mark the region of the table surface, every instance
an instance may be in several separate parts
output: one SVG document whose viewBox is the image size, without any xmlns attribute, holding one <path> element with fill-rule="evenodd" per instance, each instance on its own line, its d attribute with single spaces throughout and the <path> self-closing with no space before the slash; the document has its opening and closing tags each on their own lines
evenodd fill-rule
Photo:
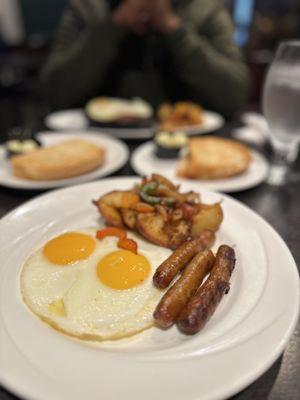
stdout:
<svg viewBox="0 0 300 400">
<path fill-rule="evenodd" d="M 300 210 L 299 206 L 300 194 L 300 182 L 296 181 L 279 188 L 272 187 L 264 183 L 254 188 L 234 194 L 231 196 L 246 204 L 269 222 L 279 233 L 285 241 L 290 249 L 295 259 L 299 270 L 300 262 Z M 267 399 L 276 400 L 294 400 L 300 398 L 300 324 L 299 321 L 297 327 L 284 352 L 268 371 L 246 389 L 232 398 L 238 400 L 263 400 Z M 37 195 L 39 192 L 24 191 L 14 190 L 0 187 L 0 218 L 9 211 Z M 114 175 L 126 176 L 134 175 L 134 171 L 130 167 L 129 163 Z M 15 396 L 0 387 L 0 400 L 8 400 L 17 399 Z M 140 142 L 134 142 L 132 141 L 127 144 L 132 152 Z M 295 171 L 300 171 L 300 157 L 294 164 Z M 224 129 L 227 131 L 232 128 L 228 127 Z"/>
</svg>

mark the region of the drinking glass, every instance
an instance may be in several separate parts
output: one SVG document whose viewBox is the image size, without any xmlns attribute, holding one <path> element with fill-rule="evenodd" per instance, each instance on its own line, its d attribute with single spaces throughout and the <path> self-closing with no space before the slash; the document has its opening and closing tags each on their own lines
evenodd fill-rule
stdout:
<svg viewBox="0 0 300 400">
<path fill-rule="evenodd" d="M 263 94 L 263 110 L 269 126 L 271 143 L 274 151 L 274 158 L 270 168 L 268 183 L 274 185 L 280 185 L 285 183 L 289 180 L 291 163 L 297 158 L 299 141 L 300 141 L 300 41 L 287 41 L 281 43 L 278 48 L 274 59 L 270 66 L 265 82 Z"/>
</svg>

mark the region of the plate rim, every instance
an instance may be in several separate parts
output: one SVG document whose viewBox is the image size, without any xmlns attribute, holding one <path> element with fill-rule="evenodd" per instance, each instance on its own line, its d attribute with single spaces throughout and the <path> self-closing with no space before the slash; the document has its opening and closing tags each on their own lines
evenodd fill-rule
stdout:
<svg viewBox="0 0 300 400">
<path fill-rule="evenodd" d="M 227 397 L 237 393 L 252 383 L 268 369 L 280 355 L 286 346 L 294 330 L 298 320 L 300 304 L 299 302 L 300 294 L 299 274 L 296 263 L 292 254 L 284 240 L 271 224 L 248 206 L 241 202 L 225 194 L 221 196 L 226 198 L 231 202 L 238 205 L 253 218 L 257 220 L 274 235 L 284 251 L 286 256 L 288 256 L 290 261 L 289 266 L 290 272 L 298 278 L 298 283 L 295 287 L 295 294 L 298 300 L 298 302 L 293 305 L 293 318 L 289 319 L 288 329 L 285 330 L 285 334 L 281 339 L 276 347 L 276 351 L 266 358 L 260 368 L 247 375 L 249 379 L 245 379 L 237 383 L 234 387 L 228 388 L 226 392 L 222 391 L 222 395 Z M 0 219 L 0 231 L 4 220 L 11 218 L 14 214 L 24 207 L 27 208 L 30 204 L 36 206 L 41 198 L 47 197 L 51 197 L 58 192 L 70 191 L 72 190 L 77 191 L 83 186 L 99 185 L 103 181 L 122 181 L 132 183 L 139 179 L 136 177 L 111 177 L 94 182 L 89 182 L 70 187 L 61 188 L 45 193 L 39 195 L 27 201 L 16 207 Z M 13 393 L 15 393 L 24 399 L 24 388 L 15 383 L 13 383 L 2 374 L 0 378 L 4 386 Z M 46 400 L 43 396 L 36 397 L 33 393 L 25 397 L 27 399 L 33 399 Z M 207 189 L 203 189 L 204 195 L 210 193 L 219 195 L 221 194 Z M 210 397 L 210 399 L 218 399 L 222 397 Z"/>
<path fill-rule="evenodd" d="M 82 135 L 83 140 L 85 135 L 86 139 L 90 136 L 99 139 L 103 138 L 111 142 L 115 145 L 117 145 L 122 153 L 122 158 L 117 162 L 115 167 L 111 168 L 103 175 L 101 172 L 101 167 L 99 167 L 95 170 L 87 174 L 96 172 L 98 168 L 100 174 L 90 179 L 84 177 L 85 174 L 61 180 L 47 181 L 40 181 L 43 184 L 39 185 L 39 181 L 29 181 L 31 180 L 20 179 L 20 183 L 16 183 L 8 181 L 6 182 L 0 178 L 0 187 L 2 186 L 8 188 L 27 191 L 37 191 L 62 188 L 90 182 L 96 180 L 107 177 L 116 172 L 126 165 L 130 158 L 130 151 L 128 145 L 120 139 L 99 131 L 91 131 L 88 129 L 84 129 L 71 132 L 64 131 L 39 131 L 36 137 L 57 136 L 61 135 L 66 136 L 70 135 L 70 139 L 75 136 Z M 74 180 L 79 179 L 83 179 L 81 183 L 64 183 L 64 181 L 70 179 Z M 4 144 L 0 144 L 0 149 L 4 150 Z"/>
</svg>

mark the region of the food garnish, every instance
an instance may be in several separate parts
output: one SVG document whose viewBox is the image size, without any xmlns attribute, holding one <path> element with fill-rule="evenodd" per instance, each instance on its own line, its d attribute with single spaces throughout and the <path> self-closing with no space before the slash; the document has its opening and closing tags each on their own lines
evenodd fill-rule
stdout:
<svg viewBox="0 0 300 400">
<path fill-rule="evenodd" d="M 117 245 L 121 248 L 132 252 L 136 254 L 137 254 L 137 249 L 138 247 L 136 242 L 132 239 L 126 238 L 124 238 L 119 240 Z"/>
<path fill-rule="evenodd" d="M 122 249 L 130 251 L 136 254 L 137 254 L 137 251 L 138 247 L 136 242 L 132 239 L 127 238 L 127 232 L 123 229 L 115 227 L 107 227 L 105 228 L 97 231 L 96 234 L 96 238 L 100 240 L 104 239 L 105 237 L 112 236 L 118 237 L 119 239 L 117 243 L 117 246 Z"/>
<path fill-rule="evenodd" d="M 125 230 L 115 227 L 106 227 L 106 228 L 99 230 L 96 233 L 96 238 L 100 240 L 108 236 L 115 236 L 119 238 L 120 239 L 125 239 L 127 234 Z"/>
</svg>

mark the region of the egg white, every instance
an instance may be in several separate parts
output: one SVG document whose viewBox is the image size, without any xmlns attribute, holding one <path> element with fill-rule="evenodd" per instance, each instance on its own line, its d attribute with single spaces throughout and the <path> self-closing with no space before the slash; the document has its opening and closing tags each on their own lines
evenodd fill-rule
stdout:
<svg viewBox="0 0 300 400">
<path fill-rule="evenodd" d="M 100 340 L 115 339 L 129 336 L 153 326 L 153 312 L 163 293 L 152 285 L 152 277 L 158 265 L 170 255 L 170 250 L 151 244 L 129 232 L 128 237 L 133 238 L 138 244 L 138 253 L 145 256 L 150 264 L 151 270 L 145 281 L 141 284 L 127 290 L 115 290 L 102 283 L 98 278 L 96 269 L 99 261 L 106 255 L 119 249 L 117 245 L 117 239 L 113 237 L 108 237 L 100 241 L 96 239 L 96 247 L 94 252 L 85 260 L 80 261 L 74 265 L 61 266 L 53 264 L 47 260 L 40 249 L 30 256 L 22 268 L 20 279 L 21 293 L 24 301 L 31 311 L 53 327 L 69 335 L 86 340 Z M 63 300 L 65 315 L 59 315 L 49 307 L 52 303 Z M 87 229 L 78 231 L 94 237 L 96 230 Z"/>
</svg>

